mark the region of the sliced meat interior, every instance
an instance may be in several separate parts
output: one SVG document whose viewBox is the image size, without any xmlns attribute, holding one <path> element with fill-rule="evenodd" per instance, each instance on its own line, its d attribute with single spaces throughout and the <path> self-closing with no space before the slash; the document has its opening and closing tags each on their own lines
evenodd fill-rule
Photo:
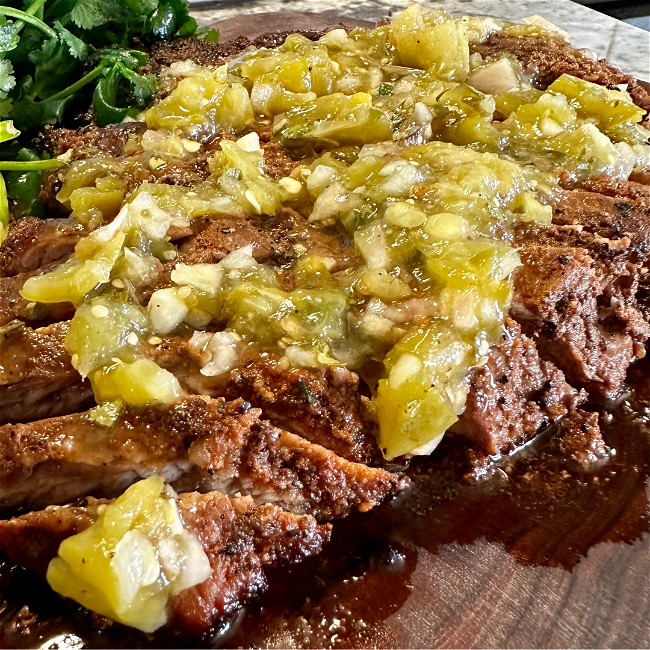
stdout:
<svg viewBox="0 0 650 650">
<path fill-rule="evenodd" d="M 13 328 L 0 336 L 0 347 L 2 351 L 0 358 L 0 424 L 37 420 L 84 410 L 95 402 L 89 381 L 83 381 L 70 362 L 70 357 L 64 346 L 68 323 L 62 322 L 38 330 L 34 330 L 19 323 Z"/>
<path fill-rule="evenodd" d="M 648 325 L 637 314 L 615 304 L 599 306 L 599 298 L 605 295 L 608 282 L 585 249 L 554 247 L 527 244 L 520 247 L 519 252 L 523 265 L 514 274 L 514 294 L 511 312 L 526 334 L 534 339 L 543 358 L 552 360 L 565 374 L 571 383 L 601 397 L 616 397 L 622 387 L 629 364 L 638 356 L 643 356 L 645 351 L 643 345 L 649 334 Z"/>
<path fill-rule="evenodd" d="M 353 247 L 347 244 L 340 234 L 311 225 L 298 213 L 290 208 L 283 207 L 274 216 L 266 215 L 249 218 L 226 217 L 195 219 L 192 224 L 196 236 L 187 240 L 181 247 L 182 256 L 176 261 L 189 264 L 198 263 L 216 263 L 232 251 L 253 244 L 253 255 L 259 263 L 269 262 L 275 265 L 282 265 L 294 261 L 300 251 L 331 258 L 333 263 L 332 271 L 342 270 L 358 264 L 360 260 Z"/>
<path fill-rule="evenodd" d="M 360 380 L 356 374 L 342 367 L 319 369 L 291 368 L 271 359 L 252 362 L 215 377 L 202 375 L 196 354 L 188 339 L 167 336 L 160 344 L 147 346 L 143 354 L 174 374 L 187 392 L 234 400 L 240 397 L 261 410 L 264 418 L 279 426 L 354 462 L 380 463 L 382 459 L 373 433 L 376 425 L 369 417 L 363 400 L 358 390 Z M 69 323 L 62 322 L 35 331 L 19 323 L 4 335 L 2 358 L 0 362 L 0 424 L 32 421 L 77 412 L 91 405 L 93 401 L 91 386 L 76 371 L 64 346 Z"/>
<path fill-rule="evenodd" d="M 75 310 L 71 303 L 57 303 L 47 304 L 30 302 L 21 296 L 20 292 L 28 278 L 48 271 L 55 267 L 50 267 L 9 277 L 0 277 L 0 327 L 5 326 L 15 320 L 19 320 L 34 328 L 73 318 Z"/>
<path fill-rule="evenodd" d="M 579 392 L 567 383 L 563 373 L 550 362 L 541 360 L 534 344 L 528 337 L 522 334 L 519 325 L 508 318 L 504 335 L 500 343 L 491 350 L 486 364 L 471 371 L 468 380 L 470 387 L 465 410 L 451 431 L 465 437 L 488 454 L 493 455 L 506 453 L 530 440 L 554 421 L 568 414 L 587 398 L 583 390 Z"/>
<path fill-rule="evenodd" d="M 72 254 L 79 239 L 87 234 L 85 227 L 71 219 L 39 219 L 35 217 L 26 217 L 15 222 L 10 229 L 6 238 L 0 246 L 0 277 L 7 277 L 29 272 L 48 266 L 55 262 L 63 261 Z"/>
<path fill-rule="evenodd" d="M 321 369 L 284 368 L 281 363 L 270 361 L 255 361 L 247 366 L 231 371 L 225 394 L 232 399 L 240 396 L 256 407 L 261 408 L 266 417 L 280 426 L 329 449 L 347 459 L 364 463 L 381 463 L 381 455 L 373 433 L 375 426 L 368 416 L 358 389 L 359 377 L 354 373 L 342 367 L 329 367 Z"/>
<path fill-rule="evenodd" d="M 210 562 L 213 572 L 208 579 L 196 586 L 183 591 L 169 601 L 169 627 L 198 637 L 204 634 L 221 618 L 235 611 L 266 589 L 264 566 L 292 564 L 319 553 L 330 537 L 330 525 L 320 525 L 311 517 L 288 513 L 273 505 L 257 506 L 250 497 L 230 498 L 216 491 L 205 494 L 191 493 L 180 494 L 176 503 L 185 528 L 197 537 Z M 45 573 L 50 560 L 55 557 L 63 540 L 91 526 L 98 516 L 98 508 L 106 503 L 90 498 L 85 506 L 53 506 L 12 519 L 0 521 L 0 547 L 15 563 L 41 574 Z"/>
<path fill-rule="evenodd" d="M 564 458 L 571 469 L 584 472 L 592 471 L 603 465 L 609 460 L 611 452 L 604 439 L 600 430 L 598 413 L 585 411 L 581 409 L 577 409 L 560 422 L 554 436 L 553 443 Z"/>
<path fill-rule="evenodd" d="M 596 397 L 615 397 L 620 390 L 629 364 L 645 355 L 645 344 L 650 335 L 648 323 L 648 252 L 650 248 L 650 202 L 633 183 L 601 178 L 585 184 L 590 190 L 557 190 L 541 198 L 553 207 L 553 224 L 546 227 L 517 226 L 513 239 L 525 266 L 515 272 L 515 293 L 511 313 L 521 324 L 524 331 L 535 339 L 542 357 L 554 361 L 565 373 L 570 382 L 585 388 Z"/>
</svg>

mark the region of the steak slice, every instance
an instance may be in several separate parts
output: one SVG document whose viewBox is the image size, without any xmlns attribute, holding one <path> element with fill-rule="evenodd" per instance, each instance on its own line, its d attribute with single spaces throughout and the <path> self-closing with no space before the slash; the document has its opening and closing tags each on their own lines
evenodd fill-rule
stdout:
<svg viewBox="0 0 650 650">
<path fill-rule="evenodd" d="M 365 511 L 409 485 L 407 479 L 383 470 L 348 461 L 321 447 L 260 420 L 260 412 L 241 400 L 229 402 L 194 396 L 175 406 L 154 406 L 123 409 L 112 427 L 106 428 L 94 423 L 86 413 L 59 417 L 28 424 L 0 426 L 0 508 L 36 507 L 67 502 L 84 495 L 115 496 L 137 479 L 158 472 L 179 489 L 219 490 L 232 494 L 239 492 L 252 495 L 257 502 L 276 502 L 292 512 L 313 514 L 321 519 L 344 516 L 354 509 Z"/>
<path fill-rule="evenodd" d="M 559 37 L 545 34 L 539 35 L 514 35 L 499 33 L 493 33 L 481 42 L 470 43 L 470 51 L 479 53 L 484 57 L 497 57 L 507 53 L 515 56 L 522 64 L 525 71 L 539 88 L 544 89 L 563 74 L 569 74 L 585 80 L 612 88 L 622 84 L 627 85 L 627 89 L 634 103 L 650 113 L 650 94 L 635 78 L 622 72 L 602 59 L 591 58 L 590 53 L 576 49 Z M 647 115 L 644 121 L 646 126 L 650 123 Z"/>
<path fill-rule="evenodd" d="M 55 262 L 61 262 L 72 254 L 79 239 L 87 234 L 85 227 L 71 219 L 39 219 L 35 217 L 26 217 L 17 221 L 10 229 L 7 237 L 0 246 L 0 277 L 7 277 L 29 272 L 48 266 Z"/>
<path fill-rule="evenodd" d="M 20 291 L 28 278 L 41 273 L 50 271 L 54 267 L 23 273 L 10 277 L 0 277 L 0 328 L 15 320 L 19 320 L 33 327 L 37 327 L 72 318 L 75 311 L 72 303 L 57 303 L 49 304 L 29 302 L 20 295 Z"/>
<path fill-rule="evenodd" d="M 650 334 L 648 323 L 648 252 L 650 248 L 650 203 L 633 184 L 602 178 L 586 184 L 591 189 L 603 190 L 612 194 L 582 190 L 556 190 L 541 197 L 553 210 L 553 225 L 540 228 L 522 225 L 515 229 L 514 240 L 524 264 L 515 274 L 515 295 L 511 314 L 520 322 L 525 333 L 535 337 L 541 356 L 551 360 L 562 369 L 571 383 L 585 388 L 596 397 L 615 397 L 621 388 L 629 363 L 645 355 L 645 344 Z M 636 195 L 621 197 L 617 192 Z"/>
<path fill-rule="evenodd" d="M 210 176 L 209 158 L 220 149 L 219 143 L 223 138 L 234 139 L 230 134 L 219 134 L 209 142 L 201 145 L 195 156 L 187 158 L 170 158 L 158 161 L 155 166 L 150 165 L 152 154 L 137 148 L 125 152 L 124 146 L 130 136 L 145 134 L 147 124 L 138 122 L 104 127 L 90 126 L 75 130 L 47 128 L 40 142 L 41 147 L 56 155 L 69 154 L 69 161 L 110 158 L 123 168 L 122 175 L 128 193 L 144 182 L 187 186 L 192 187 L 207 180 Z M 262 163 L 264 171 L 272 178 L 277 179 L 288 176 L 299 163 L 293 159 L 276 143 L 262 142 L 263 159 Z M 45 172 L 38 199 L 44 204 L 51 215 L 57 217 L 67 217 L 70 213 L 70 207 L 56 199 L 62 185 L 60 178 L 61 168 Z"/>
<path fill-rule="evenodd" d="M 356 374 L 342 367 L 331 367 L 316 369 L 293 368 L 287 369 L 277 362 L 260 360 L 232 371 L 226 389 L 226 396 L 232 399 L 240 397 L 261 409 L 265 416 L 278 425 L 328 449 L 351 461 L 365 463 L 381 463 L 382 457 L 373 434 L 375 426 L 367 417 L 358 388 L 359 379 Z"/>
<path fill-rule="evenodd" d="M 584 179 L 579 182 L 578 187 L 584 190 L 612 197 L 619 197 L 640 202 L 646 210 L 650 210 L 650 186 L 630 180 L 623 180 L 606 176 Z"/>
<path fill-rule="evenodd" d="M 473 369 L 468 376 L 470 386 L 465 409 L 459 420 L 452 428 L 452 432 L 464 436 L 489 455 L 506 453 L 530 440 L 554 421 L 568 414 L 586 399 L 584 391 L 577 391 L 567 383 L 562 372 L 550 362 L 541 360 L 533 342 L 521 332 L 520 326 L 511 319 L 507 319 L 502 341 L 490 350 L 487 363 L 481 367 Z"/>
<path fill-rule="evenodd" d="M 242 398 L 261 410 L 264 418 L 353 462 L 380 463 L 382 459 L 373 434 L 376 425 L 368 417 L 358 389 L 358 375 L 342 367 L 321 369 L 288 368 L 272 360 L 252 362 L 230 371 L 214 378 L 200 373 L 200 360 L 188 340 L 178 337 L 168 337 L 157 345 L 144 347 L 143 354 L 174 374 L 187 392 L 231 399 Z M 0 362 L 0 424 L 34 421 L 49 417 L 77 412 L 93 404 L 92 389 L 73 367 L 64 345 L 69 323 L 63 322 L 38 330 L 31 330 L 20 323 L 4 335 L 2 358 Z"/>
<path fill-rule="evenodd" d="M 269 262 L 277 266 L 287 265 L 306 252 L 331 259 L 332 266 L 330 270 L 334 272 L 360 264 L 360 258 L 353 247 L 346 242 L 341 234 L 335 231 L 312 225 L 301 215 L 290 208 L 282 207 L 276 215 L 265 215 L 243 218 L 232 217 L 200 218 L 191 221 L 195 236 L 187 239 L 181 247 L 182 255 L 174 263 L 217 263 L 231 252 L 249 245 L 253 245 L 253 255 L 259 263 Z"/>
<path fill-rule="evenodd" d="M 209 218 L 193 219 L 191 232 L 178 230 L 171 233 L 171 240 L 179 242 L 181 254 L 173 262 L 161 263 L 156 271 L 134 284 L 135 293 L 143 304 L 147 303 L 154 290 L 171 285 L 171 273 L 177 264 L 217 263 L 233 251 L 249 245 L 253 245 L 253 256 L 261 263 L 267 262 L 276 266 L 276 276 L 282 289 L 289 291 L 295 287 L 295 277 L 289 266 L 298 256 L 307 253 L 326 257 L 333 273 L 360 264 L 360 257 L 337 231 L 309 224 L 300 214 L 289 208 L 282 207 L 277 214 L 245 218 L 215 215 Z M 0 277 L 0 327 L 16 319 L 33 326 L 42 326 L 72 317 L 74 313 L 73 306 L 66 303 L 48 304 L 28 302 L 19 293 L 28 277 L 53 270 L 58 264 L 54 264 L 7 278 Z M 54 220 L 50 222 L 70 220 Z"/>
<path fill-rule="evenodd" d="M 277 180 L 290 175 L 293 170 L 300 164 L 288 155 L 281 146 L 273 142 L 261 142 L 261 146 L 263 153 L 262 165 L 265 173 L 272 178 Z"/>
<path fill-rule="evenodd" d="M 514 293 L 511 314 L 521 324 L 523 331 L 534 339 L 542 357 L 553 361 L 565 374 L 570 383 L 584 388 L 592 395 L 608 398 L 616 397 L 622 387 L 629 364 L 636 358 L 645 355 L 644 344 L 650 333 L 649 328 L 638 310 L 626 305 L 624 300 L 617 300 L 616 279 L 607 276 L 585 249 L 525 244 L 518 249 L 523 265 L 514 272 Z"/>
<path fill-rule="evenodd" d="M 611 249 L 626 248 L 631 261 L 645 262 L 650 251 L 650 201 L 640 195 L 635 198 L 614 194 L 610 195 L 579 189 L 572 190 L 558 189 L 539 197 L 542 202 L 553 207 L 553 223 L 557 225 L 577 227 Z M 611 192 L 616 185 L 601 179 L 598 183 L 594 182 L 589 185 L 604 189 L 609 186 Z"/>
<path fill-rule="evenodd" d="M 216 218 L 200 218 L 193 220 L 192 225 L 195 236 L 188 239 L 181 248 L 182 257 L 178 258 L 177 263 L 193 264 L 202 263 L 216 264 L 232 252 L 249 245 L 253 245 L 253 256 L 259 263 L 272 262 L 279 264 L 289 262 L 296 256 L 288 237 L 269 229 L 265 229 L 261 220 L 258 224 L 249 218 L 224 216 Z"/>
<path fill-rule="evenodd" d="M 64 322 L 34 331 L 18 322 L 16 327 L 0 336 L 0 345 L 2 352 L 0 359 L 0 425 L 10 422 L 20 422 L 37 420 L 75 412 L 90 407 L 94 402 L 92 389 L 88 381 L 83 381 L 70 362 L 70 356 L 63 346 L 69 323 Z"/>
<path fill-rule="evenodd" d="M 331 525 L 319 525 L 311 516 L 301 516 L 285 512 L 273 505 L 256 505 L 250 497 L 230 498 L 216 491 L 205 494 L 191 493 L 180 494 L 176 503 L 185 528 L 198 538 L 214 572 L 204 582 L 185 590 L 170 600 L 168 629 L 198 637 L 208 632 L 219 619 L 231 614 L 264 591 L 267 585 L 263 568 L 267 566 L 293 564 L 319 553 L 331 534 Z M 98 516 L 98 507 L 107 503 L 90 498 L 85 506 L 53 506 L 9 520 L 0 521 L 0 547 L 14 563 L 44 575 L 50 560 L 57 555 L 60 543 L 65 539 L 91 526 Z"/>
</svg>

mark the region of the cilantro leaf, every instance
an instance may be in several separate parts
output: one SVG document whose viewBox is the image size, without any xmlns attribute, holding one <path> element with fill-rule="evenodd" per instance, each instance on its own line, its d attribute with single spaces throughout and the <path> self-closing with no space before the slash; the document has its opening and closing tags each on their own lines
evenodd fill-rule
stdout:
<svg viewBox="0 0 650 650">
<path fill-rule="evenodd" d="M 71 18 L 76 25 L 83 29 L 90 29 L 113 22 L 122 22 L 128 26 L 133 20 L 144 19 L 158 7 L 158 0 L 78 0 L 71 12 Z"/>
<path fill-rule="evenodd" d="M 158 0 L 124 0 L 134 14 L 141 16 L 145 16 L 149 14 L 157 8 L 158 4 Z"/>
<path fill-rule="evenodd" d="M 217 30 L 213 28 L 214 29 L 211 29 L 206 33 L 204 38 L 215 43 L 218 43 L 220 37 L 219 30 Z"/>
<path fill-rule="evenodd" d="M 5 59 L 0 60 L 0 91 L 7 93 L 15 87 L 16 83 L 15 77 L 13 75 L 14 71 L 11 62 Z"/>
<path fill-rule="evenodd" d="M 78 0 L 71 12 L 71 19 L 77 26 L 83 29 L 89 30 L 112 21 L 119 21 L 128 17 L 123 3 L 118 0 Z"/>
<path fill-rule="evenodd" d="M 7 118 L 11 112 L 13 104 L 11 100 L 8 97 L 8 93 L 16 86 L 16 81 L 13 72 L 13 67 L 10 61 L 3 59 L 0 62 L 0 118 Z"/>
<path fill-rule="evenodd" d="M 168 0 L 168 4 L 173 8 L 176 18 L 176 32 L 181 36 L 191 36 L 195 34 L 197 28 L 197 24 L 195 19 L 189 15 L 189 3 L 185 0 Z"/>
<path fill-rule="evenodd" d="M 44 99 L 56 93 L 61 87 L 61 83 L 70 78 L 80 69 L 80 62 L 68 53 L 68 47 L 57 38 L 53 38 L 45 41 L 40 49 L 29 54 L 29 59 L 35 66 L 33 97 Z"/>
<path fill-rule="evenodd" d="M 88 57 L 88 46 L 80 39 L 67 30 L 58 20 L 54 22 L 54 29 L 59 35 L 60 40 L 64 42 L 68 46 L 70 55 L 83 61 Z"/>
<path fill-rule="evenodd" d="M 142 51 L 129 49 L 136 38 L 146 46 L 158 39 L 168 39 L 176 35 L 191 36 L 197 31 L 196 21 L 189 15 L 189 0 L 0 0 L 6 6 L 0 17 L 0 121 L 8 117 L 24 133 L 6 147 L 2 156 L 14 156 L 19 148 L 33 137 L 34 130 L 46 124 L 64 124 L 69 117 L 85 110 L 91 94 L 97 122 L 102 125 L 118 121 L 129 115 L 135 115 L 149 104 L 157 89 L 155 77 L 137 73 L 148 60 L 148 55 Z M 97 53 L 93 68 L 84 71 L 83 63 L 93 53 Z M 7 19 L 6 13 L 21 16 L 20 20 Z"/>
<path fill-rule="evenodd" d="M 141 67 L 146 64 L 148 57 L 147 53 L 137 50 L 120 49 L 110 49 L 104 50 L 101 54 L 101 61 L 103 62 L 112 64 L 121 63 L 126 67 L 133 70 Z"/>
<path fill-rule="evenodd" d="M 19 29 L 15 22 L 7 20 L 4 16 L 0 16 L 0 52 L 8 52 L 15 49 L 19 43 Z"/>
<path fill-rule="evenodd" d="M 18 69 L 24 65 L 30 67 L 29 54 L 33 51 L 40 48 L 43 41 L 43 36 L 42 32 L 27 24 L 20 34 L 19 44 L 16 48 L 9 52 L 5 53 L 5 57 L 11 60 L 14 66 L 14 69 Z"/>
<path fill-rule="evenodd" d="M 125 75 L 131 86 L 132 92 L 137 104 L 140 108 L 145 108 L 157 90 L 157 83 L 154 75 L 143 75 L 137 74 L 131 71 L 127 71 Z"/>
<path fill-rule="evenodd" d="M 13 101 L 6 97 L 5 93 L 0 93 L 0 118 L 5 118 L 9 117 L 12 111 L 13 107 Z"/>
<path fill-rule="evenodd" d="M 164 39 L 170 38 L 175 33 L 176 19 L 176 13 L 174 9 L 171 5 L 166 3 L 161 5 L 153 12 L 150 23 L 151 31 L 157 36 Z"/>
</svg>

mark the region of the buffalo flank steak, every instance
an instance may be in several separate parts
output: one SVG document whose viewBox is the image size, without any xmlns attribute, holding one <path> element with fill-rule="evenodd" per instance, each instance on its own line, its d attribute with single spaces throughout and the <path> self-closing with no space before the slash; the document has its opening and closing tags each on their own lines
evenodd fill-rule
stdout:
<svg viewBox="0 0 650 650">
<path fill-rule="evenodd" d="M 185 323 L 167 333 L 138 340 L 137 355 L 174 374 L 183 397 L 172 404 L 124 405 L 108 426 L 94 419 L 95 395 L 66 344 L 75 310 L 71 303 L 34 303 L 19 293 L 28 279 L 63 267 L 92 228 L 72 219 L 70 203 L 59 199 L 63 179 L 54 169 L 45 173 L 40 195 L 48 218 L 29 217 L 13 222 L 0 250 L 0 548 L 13 563 L 43 575 L 63 540 L 89 528 L 124 489 L 153 474 L 162 475 L 178 494 L 177 505 L 183 525 L 197 538 L 213 570 L 211 577 L 169 599 L 169 627 L 195 638 L 206 634 L 267 589 L 266 569 L 300 562 L 321 552 L 339 518 L 368 511 L 414 487 L 406 471 L 412 459 L 409 453 L 387 462 L 378 445 L 379 416 L 373 402 L 382 371 L 377 357 L 352 370 L 342 364 L 300 365 L 251 346 L 221 373 L 206 372 L 206 354 L 220 326 L 208 327 L 202 340 Z M 540 183 L 535 196 L 551 213 L 550 224 L 519 223 L 506 238 L 522 262 L 512 273 L 512 292 L 504 327 L 482 362 L 465 376 L 466 405 L 449 431 L 452 443 L 470 447 L 477 467 L 491 464 L 550 431 L 552 447 L 572 472 L 585 474 L 606 464 L 613 453 L 600 430 L 597 408 L 625 394 L 629 367 L 645 356 L 650 330 L 650 185 L 606 175 L 586 179 L 567 174 L 553 190 Z M 245 250 L 271 273 L 279 291 L 292 292 L 303 285 L 298 259 L 326 259 L 326 272 L 357 281 L 364 262 L 355 241 L 332 217 L 319 222 L 302 215 L 299 200 L 270 214 L 204 214 L 168 230 L 175 254 L 156 260 L 124 289 L 143 309 L 156 291 L 173 289 L 175 271 L 218 264 Z M 145 183 L 153 187 L 176 186 L 190 191 L 210 178 L 221 143 L 236 141 L 230 132 L 203 137 L 192 154 L 156 166 L 131 147 L 148 132 L 143 116 L 106 128 L 92 124 L 76 129 L 46 127 L 36 141 L 42 150 L 71 162 L 111 159 L 128 196 Z M 488 61 L 507 55 L 516 59 L 534 88 L 542 91 L 565 73 L 612 89 L 625 85 L 634 103 L 646 112 L 642 124 L 650 128 L 650 95 L 636 80 L 549 33 L 517 35 L 495 32 L 469 45 L 471 53 Z M 174 64 L 216 67 L 251 50 L 281 46 L 290 32 L 274 32 L 220 43 L 205 39 L 179 38 L 153 46 L 145 71 L 163 77 Z M 315 151 L 309 147 L 283 148 L 274 138 L 270 119 L 255 124 L 261 150 L 261 172 L 274 181 L 287 180 Z M 316 42 L 326 32 L 307 30 L 301 36 Z M 158 101 L 169 94 L 162 83 Z M 421 131 L 408 136 L 416 143 Z"/>
</svg>

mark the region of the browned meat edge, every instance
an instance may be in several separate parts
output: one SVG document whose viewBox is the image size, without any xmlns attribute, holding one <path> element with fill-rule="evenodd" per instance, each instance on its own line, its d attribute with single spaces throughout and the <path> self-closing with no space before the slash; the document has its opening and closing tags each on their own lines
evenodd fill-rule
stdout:
<svg viewBox="0 0 650 650">
<path fill-rule="evenodd" d="M 88 381 L 83 381 L 70 362 L 70 357 L 64 346 L 68 323 L 61 322 L 40 330 L 34 330 L 19 323 L 11 330 L 0 336 L 0 425 L 10 422 L 31 421 L 79 411 L 90 407 L 94 402 L 92 389 Z"/>
<path fill-rule="evenodd" d="M 34 508 L 69 502 L 83 495 L 115 496 L 140 477 L 159 472 L 180 490 L 219 491 L 252 495 L 258 503 L 276 502 L 292 512 L 312 514 L 321 520 L 345 516 L 352 510 L 367 510 L 409 485 L 406 478 L 383 470 L 348 461 L 320 446 L 275 427 L 260 418 L 261 413 L 240 399 L 230 403 L 201 396 L 189 398 L 174 406 L 124 407 L 113 427 L 107 428 L 94 424 L 85 414 L 68 415 L 28 424 L 0 426 L 0 506 L 5 509 L 24 507 Z"/>
</svg>

